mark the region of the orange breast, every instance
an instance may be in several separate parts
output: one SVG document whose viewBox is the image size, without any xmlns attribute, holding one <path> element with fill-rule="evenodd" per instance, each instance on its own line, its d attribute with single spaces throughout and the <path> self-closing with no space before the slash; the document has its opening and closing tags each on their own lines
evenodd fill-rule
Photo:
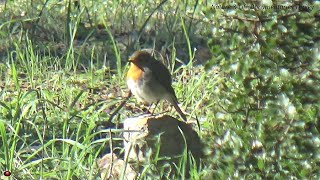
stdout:
<svg viewBox="0 0 320 180">
<path fill-rule="evenodd" d="M 137 66 L 135 64 L 131 63 L 130 67 L 127 74 L 127 80 L 129 79 L 138 80 L 142 77 L 144 72 Z"/>
</svg>

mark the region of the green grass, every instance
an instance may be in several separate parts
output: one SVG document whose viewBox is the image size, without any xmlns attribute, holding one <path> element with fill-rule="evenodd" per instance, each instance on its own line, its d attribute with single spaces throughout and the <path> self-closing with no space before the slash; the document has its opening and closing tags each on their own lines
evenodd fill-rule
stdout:
<svg viewBox="0 0 320 180">
<path fill-rule="evenodd" d="M 19 0 L 0 4 L 0 103 L 0 171 L 11 170 L 13 179 L 100 179 L 100 173 L 97 167 L 97 160 L 110 151 L 112 140 L 113 151 L 122 152 L 122 130 L 112 126 L 113 138 L 109 137 L 109 130 L 105 128 L 110 115 L 122 100 L 128 90 L 125 83 L 128 56 L 135 50 L 143 48 L 154 48 L 165 55 L 165 62 L 172 72 L 174 81 L 173 85 L 182 107 L 187 112 L 190 119 L 197 118 L 202 126 L 199 135 L 204 143 L 206 156 L 198 167 L 185 151 L 179 162 L 173 166 L 165 165 L 160 169 L 157 165 L 162 157 L 151 158 L 146 161 L 140 175 L 140 179 L 166 178 L 175 179 L 183 179 L 187 173 L 184 168 L 190 165 L 190 176 L 194 179 L 279 179 L 316 179 L 320 177 L 319 103 L 317 96 L 317 81 L 319 69 L 319 57 L 315 54 L 312 66 L 307 72 L 279 71 L 283 67 L 272 61 L 275 70 L 266 68 L 270 62 L 263 58 L 265 63 L 259 71 L 265 79 L 261 80 L 250 73 L 252 68 L 259 58 L 254 50 L 241 49 L 246 39 L 238 45 L 237 41 L 240 35 L 234 34 L 231 40 L 223 35 L 215 37 L 213 28 L 218 28 L 217 33 L 224 33 L 230 29 L 220 27 L 225 24 L 222 18 L 218 18 L 219 26 L 210 22 L 205 18 L 217 18 L 206 13 L 211 5 L 201 1 L 194 1 L 183 0 L 174 2 L 166 1 L 150 2 L 137 0 L 133 2 L 124 0 L 115 2 L 109 1 L 80 1 L 79 9 L 72 0 L 23 1 Z M 112 121 L 117 125 L 126 118 L 144 113 L 133 97 Z M 258 54 L 269 53 L 276 59 L 282 60 L 281 51 L 274 48 L 260 50 Z M 303 90 L 302 81 L 315 87 L 314 94 L 291 92 L 295 89 Z M 208 59 L 197 54 L 208 44 L 210 52 L 217 53 Z M 156 111 L 160 113 L 169 109 L 167 103 L 162 103 Z M 264 102 L 259 98 L 265 95 L 272 97 Z M 235 28 L 251 28 L 249 23 Z M 171 176 L 172 167 L 175 167 L 178 173 Z M 225 52 L 223 48 L 228 46 L 233 50 Z M 174 116 L 178 116 L 173 110 L 168 112 Z M 222 17 L 220 12 L 215 12 L 215 16 Z M 270 37 L 270 44 L 277 44 Z M 256 99 L 250 94 L 258 94 Z M 302 39 L 297 45 L 305 43 Z M 226 53 L 228 58 L 222 59 Z M 233 22 L 230 26 L 238 25 Z"/>
<path fill-rule="evenodd" d="M 138 28 L 140 35 L 145 29 L 137 27 L 141 24 L 146 24 L 150 23 L 159 24 L 152 15 L 162 6 L 154 7 L 149 7 L 150 3 L 140 3 L 132 4 L 126 1 L 111 4 L 106 1 L 100 2 L 112 6 L 105 9 L 98 6 L 99 2 L 81 2 L 82 7 L 78 11 L 72 4 L 53 1 L 35 2 L 14 1 L 16 2 L 8 2 L 2 12 L 5 16 L 2 21 L 7 22 L 1 26 L 2 37 L 8 40 L 1 43 L 5 46 L 1 58 L 1 118 L 0 122 L 1 130 L 1 169 L 13 172 L 13 178 L 32 179 L 97 179 L 100 175 L 96 163 L 103 154 L 109 151 L 109 138 L 104 138 L 108 132 L 99 126 L 109 119 L 109 114 L 122 99 L 121 97 L 127 90 L 124 79 L 126 68 L 126 58 L 132 50 L 139 48 L 136 38 L 125 51 L 120 51 L 119 43 L 125 44 L 126 40 L 118 40 L 114 31 L 123 30 L 125 26 L 118 26 L 134 20 L 133 28 Z M 141 178 L 150 177 L 155 170 L 157 158 L 149 162 L 151 169 L 146 168 Z M 135 114 L 130 108 L 124 108 L 116 119 L 122 119 Z M 114 144 L 120 146 L 122 140 L 121 131 L 114 134 L 120 138 L 113 138 Z M 114 15 L 115 19 L 106 18 L 104 11 Z M 137 10 L 141 12 L 138 17 L 132 15 Z M 178 169 L 187 164 L 185 159 Z M 149 20 L 143 17 L 150 12 Z M 39 6 L 40 10 L 36 10 L 35 6 Z M 20 15 L 23 11 L 28 15 Z M 96 27 L 101 25 L 102 31 Z M 130 9 L 130 13 L 123 10 Z M 168 7 L 161 10 L 167 11 Z"/>
</svg>

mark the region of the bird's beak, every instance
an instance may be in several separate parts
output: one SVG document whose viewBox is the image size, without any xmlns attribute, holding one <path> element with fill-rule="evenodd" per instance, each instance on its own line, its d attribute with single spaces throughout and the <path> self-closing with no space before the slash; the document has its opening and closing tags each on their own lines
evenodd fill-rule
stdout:
<svg viewBox="0 0 320 180">
<path fill-rule="evenodd" d="M 139 67 L 137 63 L 136 64 L 136 60 L 135 62 L 131 57 L 128 61 L 130 62 L 128 63 L 132 63 L 131 66 L 133 64 Z"/>
<path fill-rule="evenodd" d="M 136 64 L 136 62 L 133 58 L 129 58 L 128 62 L 129 61 L 131 63 Z"/>
<path fill-rule="evenodd" d="M 135 62 L 132 60 L 135 60 L 131 57 L 130 56 L 128 61 L 131 63 Z"/>
</svg>

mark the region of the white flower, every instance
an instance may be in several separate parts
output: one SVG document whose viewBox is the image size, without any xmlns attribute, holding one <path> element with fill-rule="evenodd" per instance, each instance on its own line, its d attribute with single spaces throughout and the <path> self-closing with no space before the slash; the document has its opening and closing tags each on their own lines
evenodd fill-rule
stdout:
<svg viewBox="0 0 320 180">
<path fill-rule="evenodd" d="M 293 118 L 295 116 L 296 112 L 296 108 L 291 104 L 290 104 L 287 109 L 287 113 L 290 118 Z"/>
<path fill-rule="evenodd" d="M 238 67 L 238 63 L 233 64 L 231 66 L 231 68 L 233 71 L 237 71 Z"/>
<path fill-rule="evenodd" d="M 283 68 L 280 70 L 280 75 L 284 77 L 288 77 L 290 75 L 288 70 Z"/>
<path fill-rule="evenodd" d="M 280 104 L 281 106 L 287 108 L 288 107 L 290 102 L 289 99 L 286 94 L 281 94 L 279 98 Z"/>
</svg>

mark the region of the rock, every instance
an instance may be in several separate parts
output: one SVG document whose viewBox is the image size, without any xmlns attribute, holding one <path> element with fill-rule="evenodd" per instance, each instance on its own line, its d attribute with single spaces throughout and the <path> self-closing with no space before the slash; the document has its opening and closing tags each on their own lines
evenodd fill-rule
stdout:
<svg viewBox="0 0 320 180">
<path fill-rule="evenodd" d="M 137 175 L 133 168 L 130 164 L 125 162 L 124 160 L 120 159 L 113 153 L 109 153 L 105 155 L 98 161 L 98 165 L 101 173 L 101 179 L 116 180 L 121 178 L 122 173 L 125 178 L 127 180 L 132 180 L 136 179 Z M 126 173 L 123 174 L 123 172 L 124 172 Z M 124 169 L 125 167 L 125 171 Z"/>
<path fill-rule="evenodd" d="M 186 145 L 188 150 L 193 156 L 198 163 L 203 154 L 202 149 L 202 145 L 198 136 L 196 132 L 192 129 L 192 125 L 178 120 L 168 115 L 152 116 L 141 116 L 139 117 L 126 119 L 124 122 L 124 138 L 125 158 L 127 157 L 129 162 L 144 162 L 148 157 L 148 153 L 151 152 L 151 156 L 155 156 L 157 151 L 158 145 L 160 145 L 159 154 L 156 154 L 162 157 L 175 157 L 183 153 Z"/>
</svg>

